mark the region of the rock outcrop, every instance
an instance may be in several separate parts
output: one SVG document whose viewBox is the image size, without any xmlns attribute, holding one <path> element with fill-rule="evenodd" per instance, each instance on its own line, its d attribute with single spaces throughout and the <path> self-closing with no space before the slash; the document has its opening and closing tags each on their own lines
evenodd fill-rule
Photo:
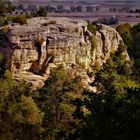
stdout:
<svg viewBox="0 0 140 140">
<path fill-rule="evenodd" d="M 50 68 L 54 67 L 60 64 L 62 64 L 69 69 L 73 69 L 75 68 L 80 71 L 89 70 L 93 69 L 97 61 L 101 65 L 106 62 L 107 58 L 109 58 L 111 52 L 116 51 L 119 45 L 122 40 L 120 36 L 116 30 L 110 27 L 104 25 L 100 25 L 100 28 L 96 31 L 96 35 L 93 35 L 88 31 L 86 22 L 81 20 L 74 20 L 66 18 L 43 18 L 39 17 L 37 18 L 29 19 L 27 24 L 24 25 L 14 24 L 9 25 L 8 30 L 6 34 L 3 38 L 3 48 L 1 48 L 7 58 L 7 66 L 11 71 L 15 79 L 23 79 L 28 82 L 33 84 L 34 86 L 38 87 L 42 86 L 47 77 L 49 73 Z M 96 39 L 96 46 L 93 47 L 89 38 L 91 37 L 92 35 Z"/>
</svg>

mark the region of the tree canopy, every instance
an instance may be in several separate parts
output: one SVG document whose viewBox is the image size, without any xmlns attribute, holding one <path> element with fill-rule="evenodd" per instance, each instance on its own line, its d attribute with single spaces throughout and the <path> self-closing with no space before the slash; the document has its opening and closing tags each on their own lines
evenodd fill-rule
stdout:
<svg viewBox="0 0 140 140">
<path fill-rule="evenodd" d="M 15 8 L 9 0 L 0 0 L 0 15 L 2 15 L 8 12 L 12 12 Z"/>
</svg>

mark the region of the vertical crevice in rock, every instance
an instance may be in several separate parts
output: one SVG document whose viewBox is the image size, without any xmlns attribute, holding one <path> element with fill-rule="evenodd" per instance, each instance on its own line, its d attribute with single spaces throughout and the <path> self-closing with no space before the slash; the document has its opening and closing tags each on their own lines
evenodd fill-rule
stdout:
<svg viewBox="0 0 140 140">
<path fill-rule="evenodd" d="M 35 47 L 38 53 L 38 63 L 40 62 L 41 56 L 41 52 L 42 54 L 41 49 L 41 44 L 39 42 L 35 42 Z"/>
<path fill-rule="evenodd" d="M 47 36 L 46 43 L 46 51 L 48 48 L 48 46 L 50 42 L 49 41 L 48 37 Z"/>
<path fill-rule="evenodd" d="M 88 31 L 86 31 L 83 33 L 84 37 L 84 41 L 87 42 L 88 39 L 90 35 L 89 35 Z"/>
<path fill-rule="evenodd" d="M 90 35 L 89 31 L 88 31 L 86 26 L 82 26 L 83 34 L 84 40 L 86 43 Z"/>
<path fill-rule="evenodd" d="M 106 39 L 104 35 L 101 31 L 98 32 L 101 34 L 101 38 L 103 45 L 102 47 L 104 56 L 106 55 L 106 42 L 105 41 Z"/>
<path fill-rule="evenodd" d="M 48 46 L 50 43 L 48 36 L 46 39 L 46 57 L 42 64 L 42 69 L 40 70 L 40 74 L 44 74 L 46 71 L 49 65 L 49 63 L 53 62 L 54 57 L 49 54 L 48 53 Z"/>
<path fill-rule="evenodd" d="M 118 42 L 119 42 L 118 34 L 116 32 L 115 37 Z"/>
<path fill-rule="evenodd" d="M 41 58 L 42 53 L 41 50 L 41 43 L 39 41 L 35 41 L 35 48 L 38 54 L 38 59 L 33 61 L 31 66 L 29 70 L 31 72 L 36 73 L 34 74 L 39 74 L 40 70 L 40 65 L 39 67 L 40 63 L 39 65 Z"/>
<path fill-rule="evenodd" d="M 44 60 L 41 71 L 39 72 L 42 74 L 44 74 L 46 71 L 49 65 L 49 63 L 53 62 L 53 56 L 49 56 Z"/>
</svg>

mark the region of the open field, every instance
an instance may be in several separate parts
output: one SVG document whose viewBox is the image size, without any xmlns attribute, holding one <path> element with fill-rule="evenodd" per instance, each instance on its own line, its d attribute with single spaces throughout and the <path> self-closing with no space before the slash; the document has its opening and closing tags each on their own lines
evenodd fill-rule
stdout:
<svg viewBox="0 0 140 140">
<path fill-rule="evenodd" d="M 94 12 L 89 12 L 91 13 L 87 12 L 80 12 L 78 13 L 48 13 L 48 16 L 53 17 L 65 17 L 74 18 L 81 19 L 85 20 L 94 21 L 100 18 L 109 18 L 113 16 L 114 16 L 119 19 L 119 20 L 120 23 L 124 22 L 122 23 L 127 22 L 132 24 L 139 23 L 140 21 L 140 17 L 139 17 L 140 15 L 137 13 L 110 13 Z"/>
<path fill-rule="evenodd" d="M 122 2 L 98 2 L 80 1 L 82 2 L 74 1 L 48 1 L 46 2 L 45 0 L 39 1 L 41 0 L 22 0 L 18 1 L 18 0 L 17 1 L 13 3 L 17 6 L 21 4 L 25 7 L 26 11 L 32 12 L 33 9 L 36 9 L 40 7 L 38 6 L 42 6 L 48 10 L 46 7 L 49 6 L 48 16 L 51 17 L 65 17 L 81 19 L 85 20 L 94 21 L 101 18 L 105 18 L 116 17 L 119 21 L 119 23 L 122 23 L 127 22 L 132 24 L 139 23 L 140 21 L 140 3 L 138 2 L 126 2 L 128 3 Z M 138 10 L 139 10 L 139 12 L 135 11 Z M 50 10 L 51 8 L 51 12 Z"/>
</svg>

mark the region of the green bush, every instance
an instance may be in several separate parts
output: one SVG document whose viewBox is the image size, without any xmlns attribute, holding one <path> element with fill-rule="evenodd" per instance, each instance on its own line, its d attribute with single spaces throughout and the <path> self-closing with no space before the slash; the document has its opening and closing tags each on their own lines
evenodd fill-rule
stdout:
<svg viewBox="0 0 140 140">
<path fill-rule="evenodd" d="M 102 18 L 97 20 L 97 22 L 102 24 L 109 25 L 113 25 L 118 24 L 118 19 L 113 17 L 109 18 Z"/>
<path fill-rule="evenodd" d="M 19 23 L 20 25 L 27 24 L 27 20 L 25 16 L 15 16 L 17 17 L 13 17 L 12 21 L 16 23 Z"/>
<path fill-rule="evenodd" d="M 117 52 L 121 53 L 125 51 L 127 51 L 127 46 L 125 44 L 121 43 L 120 42 L 118 49 L 119 50 Z"/>
<path fill-rule="evenodd" d="M 10 13 L 15 10 L 15 6 L 12 4 L 10 0 L 0 0 L 0 15 L 3 16 L 7 13 L 10 12 Z"/>
<path fill-rule="evenodd" d="M 2 28 L 2 33 L 5 34 L 9 31 L 9 26 L 7 25 Z"/>
<path fill-rule="evenodd" d="M 43 8 L 45 7 L 39 7 L 39 9 L 35 15 L 37 17 L 46 17 L 47 15 L 47 13 L 45 9 Z"/>
<path fill-rule="evenodd" d="M 126 23 L 125 24 L 121 24 L 116 27 L 116 29 L 122 38 L 124 42 L 124 44 L 125 44 L 129 47 L 127 48 L 131 48 L 132 42 L 132 28 L 130 24 Z"/>
<path fill-rule="evenodd" d="M 0 17 L 0 27 L 3 26 L 7 25 L 8 23 L 8 19 L 9 18 L 5 17 L 6 18 Z"/>
<path fill-rule="evenodd" d="M 96 30 L 97 30 L 96 26 L 89 22 L 88 23 L 87 27 L 90 32 L 94 35 L 96 34 Z"/>
<path fill-rule="evenodd" d="M 96 37 L 92 35 L 92 36 L 89 37 L 89 40 L 91 44 L 91 49 L 92 51 L 96 49 L 97 48 L 97 44 Z"/>
<path fill-rule="evenodd" d="M 94 64 L 94 68 L 96 71 L 100 71 L 101 69 L 101 63 L 100 65 L 99 61 L 96 60 Z"/>
</svg>

